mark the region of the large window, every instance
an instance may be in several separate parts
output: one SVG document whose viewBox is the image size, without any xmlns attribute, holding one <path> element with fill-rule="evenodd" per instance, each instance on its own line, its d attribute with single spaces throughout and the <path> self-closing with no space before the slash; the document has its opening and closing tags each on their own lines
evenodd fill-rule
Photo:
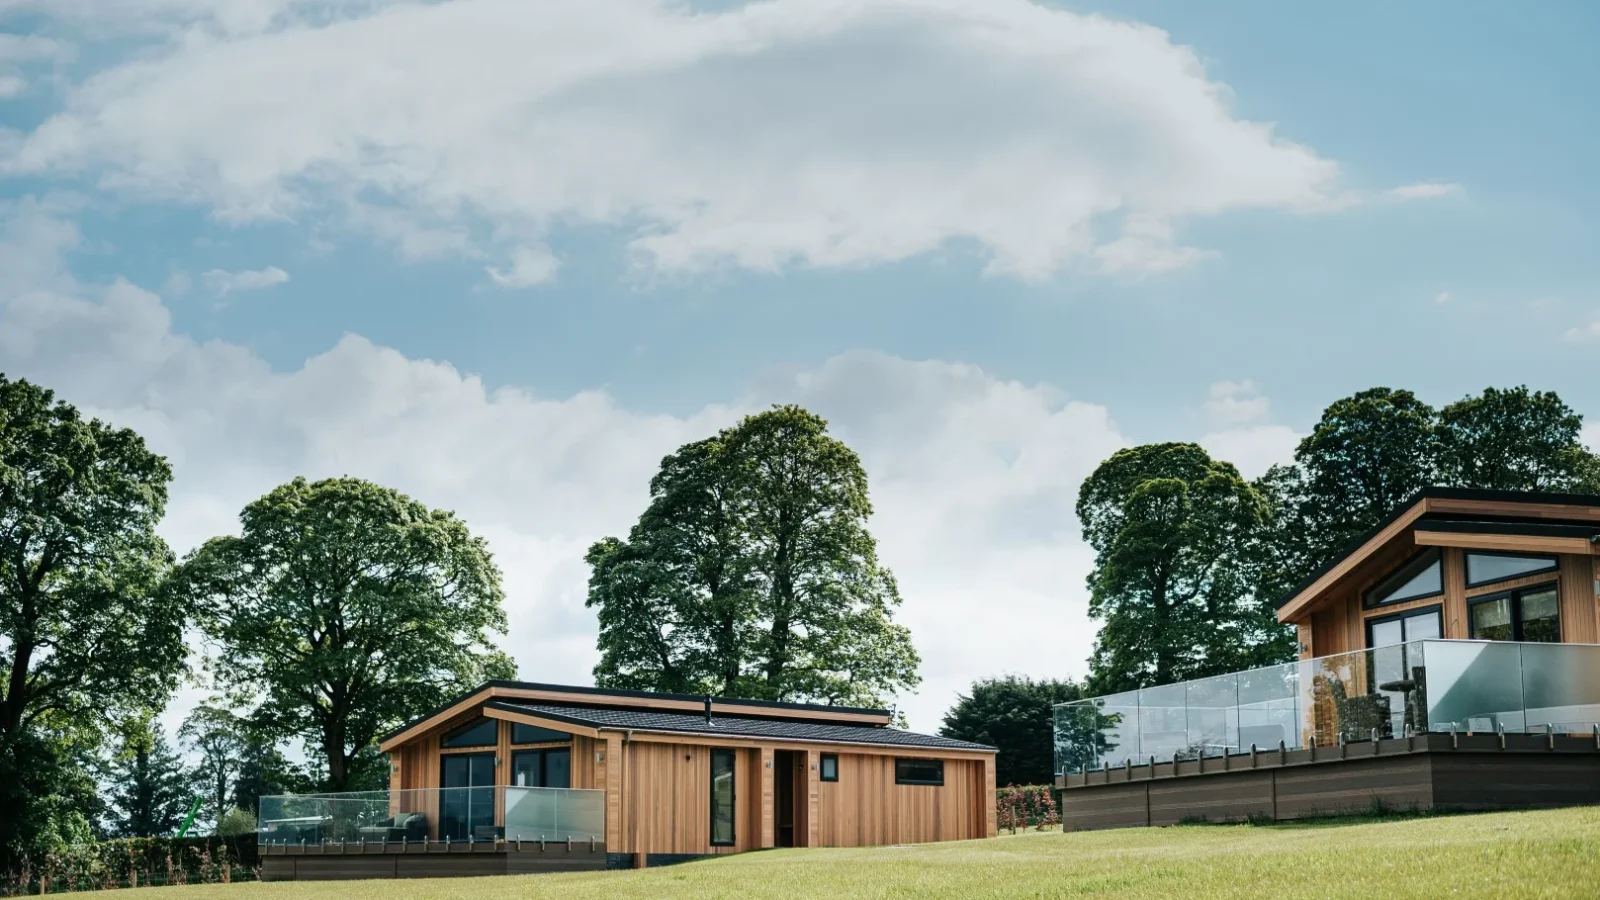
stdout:
<svg viewBox="0 0 1600 900">
<path fill-rule="evenodd" d="M 480 834 L 480 830 L 494 825 L 494 793 L 495 757 L 493 753 L 446 754 L 441 757 L 440 826 L 440 837 L 456 840 L 473 839 Z"/>
<path fill-rule="evenodd" d="M 570 771 L 571 757 L 569 748 L 551 748 L 549 749 L 516 751 L 512 755 L 512 774 L 511 783 L 516 786 L 562 788 L 570 788 Z"/>
<path fill-rule="evenodd" d="M 1559 562 L 1555 557 L 1533 556 L 1521 556 L 1496 553 L 1468 552 L 1466 556 L 1467 586 L 1472 587 L 1526 575 L 1556 570 Z"/>
<path fill-rule="evenodd" d="M 1367 620 L 1368 648 L 1374 648 L 1388 646 L 1418 640 L 1436 639 L 1442 636 L 1441 606 L 1431 606 L 1422 609 L 1412 610 L 1398 614 L 1371 618 Z"/>
<path fill-rule="evenodd" d="M 453 748 L 493 746 L 497 743 L 498 721 L 484 717 L 477 719 L 445 735 L 440 745 L 444 748 Z"/>
<path fill-rule="evenodd" d="M 897 758 L 895 762 L 896 785 L 929 785 L 940 786 L 944 784 L 944 765 L 942 760 L 927 759 Z"/>
<path fill-rule="evenodd" d="M 1432 596 L 1443 593 L 1440 550 L 1435 549 L 1426 550 L 1409 560 L 1399 569 L 1385 578 L 1367 592 L 1364 597 L 1364 605 L 1369 608 Z"/>
<path fill-rule="evenodd" d="M 711 757 L 711 845 L 731 845 L 735 843 L 735 751 L 726 749 L 712 749 Z"/>
<path fill-rule="evenodd" d="M 1472 637 L 1476 639 L 1556 643 L 1560 641 L 1559 603 L 1556 585 L 1543 585 L 1469 600 L 1469 615 Z"/>
</svg>

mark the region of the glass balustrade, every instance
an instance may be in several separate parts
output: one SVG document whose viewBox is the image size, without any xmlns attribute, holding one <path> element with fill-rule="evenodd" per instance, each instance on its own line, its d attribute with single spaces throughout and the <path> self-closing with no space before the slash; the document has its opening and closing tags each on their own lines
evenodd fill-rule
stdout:
<svg viewBox="0 0 1600 900">
<path fill-rule="evenodd" d="M 259 839 L 263 844 L 400 843 L 490 840 L 558 842 L 604 840 L 604 790 L 502 786 L 477 787 L 314 794 L 269 795 L 260 797 L 258 824 Z"/>
<path fill-rule="evenodd" d="M 1282 747 L 1293 749 L 1430 732 L 1590 733 L 1600 722 L 1600 645 L 1525 643 L 1429 639 L 1323 657 L 1072 702 L 1054 707 L 1056 773 L 1159 761 L 1186 760 Z"/>
</svg>

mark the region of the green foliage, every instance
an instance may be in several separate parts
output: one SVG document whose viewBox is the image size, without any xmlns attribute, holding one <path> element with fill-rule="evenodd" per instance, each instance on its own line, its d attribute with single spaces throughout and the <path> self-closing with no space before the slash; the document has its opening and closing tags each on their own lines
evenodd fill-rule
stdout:
<svg viewBox="0 0 1600 900">
<path fill-rule="evenodd" d="M 92 792 L 85 792 L 81 775 L 72 772 L 109 726 L 161 706 L 170 694 L 184 665 L 185 608 L 160 587 L 172 556 L 154 530 L 164 510 L 171 470 L 164 458 L 149 451 L 136 433 L 85 418 L 44 388 L 0 375 L 0 776 L 0 817 L 0 861 L 35 852 L 83 831 L 96 810 Z"/>
<path fill-rule="evenodd" d="M 116 837 L 157 837 L 174 835 L 195 799 L 194 777 L 167 742 L 159 727 L 141 723 L 127 728 L 118 751 L 107 772 L 109 807 L 106 816 L 107 832 Z"/>
<path fill-rule="evenodd" d="M 940 734 L 946 737 L 996 746 L 996 783 L 1003 786 L 1048 783 L 1053 777 L 1053 705 L 1080 699 L 1081 686 L 1071 681 L 1045 680 L 1036 681 L 1023 677 L 1008 676 L 978 680 L 968 694 L 958 696 L 957 702 L 944 716 Z"/>
<path fill-rule="evenodd" d="M 855 452 L 827 434 L 825 420 L 795 406 L 782 406 L 748 418 L 712 438 L 686 445 L 665 459 L 651 484 L 651 502 L 626 539 L 606 538 L 593 545 L 586 556 L 591 568 L 588 605 L 598 610 L 601 659 L 594 672 L 601 686 L 715 694 L 763 699 L 879 705 L 893 692 L 916 685 L 918 658 L 906 629 L 892 620 L 900 599 L 892 574 L 878 564 L 875 542 L 865 526 L 871 512 L 865 471 Z"/>
<path fill-rule="evenodd" d="M 505 631 L 500 575 L 483 541 L 451 513 L 431 509 L 391 489 L 349 477 L 313 482 L 298 478 L 246 506 L 241 515 L 242 535 L 214 538 L 185 559 L 175 580 L 181 593 L 208 611 L 206 627 L 221 648 L 216 677 L 240 706 L 257 701 L 254 722 L 270 739 L 304 739 L 326 766 L 326 789 L 340 792 L 353 786 L 353 765 L 382 732 L 485 680 L 513 676 L 515 667 L 490 638 Z"/>
<path fill-rule="evenodd" d="M 312 791 L 317 788 L 315 780 L 289 761 L 280 750 L 276 742 L 246 722 L 239 733 L 240 744 L 237 773 L 232 785 L 231 805 L 236 808 L 253 811 L 258 809 L 260 796 Z"/>
<path fill-rule="evenodd" d="M 198 757 L 195 774 L 199 787 L 206 792 L 210 815 L 220 817 L 229 807 L 230 793 L 234 785 L 243 748 L 243 723 L 233 712 L 213 704 L 200 704 L 193 709 L 180 727 L 179 736 Z"/>
<path fill-rule="evenodd" d="M 996 793 L 996 809 L 997 829 L 1014 834 L 1019 830 L 1030 828 L 1041 830 L 1061 824 L 1055 788 L 1047 784 L 1031 784 L 1027 785 L 1000 787 Z"/>
<path fill-rule="evenodd" d="M 1531 392 L 1525 385 L 1509 389 L 1487 388 L 1480 396 L 1466 398 L 1441 408 L 1437 430 L 1436 451 L 1437 481 L 1442 484 L 1489 489 L 1567 492 L 1600 492 L 1600 460 L 1580 443 L 1582 419 L 1553 392 Z"/>
<path fill-rule="evenodd" d="M 0 735 L 34 724 L 97 730 L 124 714 L 141 712 L 165 702 L 183 665 L 183 609 L 158 588 L 172 557 L 154 529 L 164 509 L 171 467 L 133 432 L 82 419 L 76 409 L 26 381 L 12 381 L 0 376 L 0 677 Z"/>
<path fill-rule="evenodd" d="M 217 836 L 226 837 L 236 837 L 244 835 L 255 835 L 258 825 L 256 813 L 249 810 L 236 807 L 226 810 L 218 819 L 214 831 Z"/>
<path fill-rule="evenodd" d="M 0 813 L 0 872 L 12 870 L 72 844 L 92 840 L 91 821 L 99 812 L 100 802 L 94 780 L 85 772 L 88 760 L 82 750 L 53 735 L 30 728 L 0 736 Z"/>
<path fill-rule="evenodd" d="M 133 887 L 197 884 L 213 884 L 259 880 L 259 862 L 256 835 L 252 832 L 231 836 L 128 838 L 99 841 L 88 840 L 54 848 L 31 863 L 0 870 L 0 897 Z"/>
<path fill-rule="evenodd" d="M 1091 617 L 1103 621 L 1090 663 L 1089 685 L 1096 695 L 1234 671 L 1281 658 L 1287 651 L 1288 637 L 1271 610 L 1250 592 L 1248 551 L 1266 522 L 1267 505 L 1230 463 L 1214 461 L 1196 444 L 1164 443 L 1121 450 L 1097 468 L 1080 489 L 1077 511 L 1087 541 L 1096 553 L 1096 565 L 1088 580 Z"/>
</svg>

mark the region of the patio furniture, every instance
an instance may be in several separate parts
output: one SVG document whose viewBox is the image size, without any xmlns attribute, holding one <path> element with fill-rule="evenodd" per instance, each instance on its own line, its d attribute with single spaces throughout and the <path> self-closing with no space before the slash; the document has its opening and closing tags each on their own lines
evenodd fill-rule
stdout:
<svg viewBox="0 0 1600 900">
<path fill-rule="evenodd" d="M 369 841 L 394 842 L 405 841 L 423 841 L 427 839 L 426 817 L 421 813 L 411 812 L 397 814 L 374 825 L 359 828 L 358 833 L 362 839 Z"/>
</svg>

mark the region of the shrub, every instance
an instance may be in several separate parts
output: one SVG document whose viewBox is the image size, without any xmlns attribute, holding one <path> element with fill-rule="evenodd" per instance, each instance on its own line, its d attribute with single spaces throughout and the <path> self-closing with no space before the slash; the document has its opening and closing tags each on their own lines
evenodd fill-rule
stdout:
<svg viewBox="0 0 1600 900">
<path fill-rule="evenodd" d="M 998 790 L 996 798 L 997 814 L 997 825 L 1000 830 L 1007 830 L 1014 834 L 1020 828 L 1033 828 L 1040 830 L 1060 823 L 1059 809 L 1055 799 L 1053 787 L 1046 785 L 1027 785 L 1023 786 L 1009 786 Z"/>
<path fill-rule="evenodd" d="M 256 833 L 257 827 L 257 817 L 247 809 L 233 808 L 224 813 L 219 819 L 215 831 L 218 836 L 231 837 Z"/>
<path fill-rule="evenodd" d="M 73 844 L 50 851 L 41 859 L 26 862 L 14 871 L 0 874 L 0 896 L 173 884 L 225 882 L 253 877 L 259 863 L 254 832 L 233 836 L 169 838 L 132 838 Z"/>
</svg>

